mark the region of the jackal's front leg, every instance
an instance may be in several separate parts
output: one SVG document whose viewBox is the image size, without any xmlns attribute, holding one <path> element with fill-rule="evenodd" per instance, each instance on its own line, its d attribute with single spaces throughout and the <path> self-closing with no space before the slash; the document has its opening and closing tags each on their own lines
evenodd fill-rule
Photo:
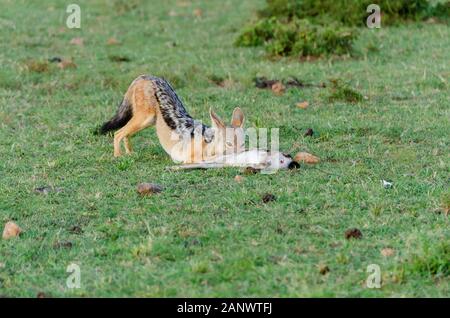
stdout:
<svg viewBox="0 0 450 318">
<path fill-rule="evenodd" d="M 132 147 L 131 142 L 129 138 L 130 137 L 124 137 L 124 144 L 126 153 L 128 154 L 132 153 Z"/>
</svg>

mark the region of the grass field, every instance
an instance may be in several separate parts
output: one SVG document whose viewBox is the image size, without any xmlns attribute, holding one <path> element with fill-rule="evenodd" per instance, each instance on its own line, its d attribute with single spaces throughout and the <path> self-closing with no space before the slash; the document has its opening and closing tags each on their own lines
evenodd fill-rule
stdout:
<svg viewBox="0 0 450 318">
<path fill-rule="evenodd" d="M 21 237 L 0 241 L 0 295 L 34 297 L 39 293 L 49 296 L 182 296 L 275 296 L 331 296 L 358 297 L 449 296 L 450 255 L 448 207 L 450 203 L 449 178 L 450 33 L 448 25 L 426 23 L 364 31 L 356 45 L 359 54 L 353 58 L 302 62 L 289 58 L 269 61 L 262 48 L 237 48 L 232 45 L 239 31 L 265 2 L 261 1 L 110 1 L 77 1 L 81 8 L 81 29 L 67 29 L 65 1 L 0 1 L 0 226 L 12 219 L 24 229 Z M 321 164 L 270 175 L 248 175 L 241 184 L 233 180 L 239 169 L 207 171 L 169 172 L 164 169 L 173 163 L 158 143 L 154 129 L 147 129 L 133 138 L 135 154 L 117 159 L 113 157 L 112 137 L 91 134 L 98 125 L 111 117 L 131 81 L 142 72 L 165 77 L 171 82 L 193 116 L 209 123 L 209 107 L 228 120 L 234 107 L 240 106 L 246 114 L 246 127 L 279 128 L 281 149 L 287 152 L 307 151 L 321 157 Z M 290 88 L 281 96 L 253 87 L 254 76 L 283 79 L 293 75 L 310 84 L 340 79 L 367 97 L 360 104 L 329 100 L 330 88 Z M 81 266 L 81 289 L 66 288 L 67 266 L 72 263 Z M 166 187 L 160 195 L 140 197 L 135 188 L 141 182 L 154 182 Z M 368 264 L 380 265 L 382 281 L 381 289 L 366 287 Z M 73 60 L 77 67 L 61 69 L 46 60 L 55 56 Z M 350 228 L 360 228 L 363 238 L 347 240 L 343 233 Z M 43 185 L 59 189 L 46 195 L 34 191 Z M 278 200 L 264 204 L 260 197 L 267 192 L 275 195 Z M 295 103 L 308 100 L 309 109 L 298 109 Z M 307 127 L 316 131 L 314 137 L 302 137 Z M 392 180 L 393 187 L 385 190 L 380 180 Z M 69 43 L 75 37 L 83 38 L 83 46 Z M 227 79 L 225 87 L 216 85 L 213 79 Z M 382 256 L 382 249 L 393 248 L 393 255 Z M 110 38 L 118 39 L 119 44 L 107 45 Z"/>
</svg>

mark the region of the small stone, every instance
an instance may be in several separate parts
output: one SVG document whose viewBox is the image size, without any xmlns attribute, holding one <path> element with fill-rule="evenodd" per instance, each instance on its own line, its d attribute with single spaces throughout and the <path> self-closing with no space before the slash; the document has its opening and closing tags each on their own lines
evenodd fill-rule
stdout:
<svg viewBox="0 0 450 318">
<path fill-rule="evenodd" d="M 294 157 L 294 161 L 299 162 L 303 162 L 309 164 L 315 164 L 319 162 L 320 160 L 319 158 L 311 154 L 304 152 L 298 152 Z"/>
<path fill-rule="evenodd" d="M 197 17 L 202 17 L 203 13 L 201 9 L 195 9 L 193 12 L 193 14 Z"/>
<path fill-rule="evenodd" d="M 108 57 L 110 61 L 120 63 L 125 62 L 129 62 L 132 60 L 129 57 L 121 55 L 112 55 Z"/>
<path fill-rule="evenodd" d="M 330 268 L 326 265 L 320 265 L 319 268 L 319 272 L 321 275 L 325 275 L 326 274 L 329 272 L 330 272 Z"/>
<path fill-rule="evenodd" d="M 285 90 L 285 86 L 280 82 L 275 82 L 271 87 L 272 90 L 275 95 L 280 95 L 284 94 Z"/>
<path fill-rule="evenodd" d="M 8 239 L 19 236 L 22 231 L 20 227 L 15 223 L 11 221 L 10 221 L 5 224 L 5 225 L 2 236 L 3 239 Z"/>
<path fill-rule="evenodd" d="M 184 241 L 184 246 L 185 248 L 189 248 L 194 246 L 198 246 L 202 244 L 200 240 L 197 238 L 192 238 Z"/>
<path fill-rule="evenodd" d="M 77 37 L 73 38 L 70 42 L 70 44 L 76 45 L 78 46 L 82 46 L 84 45 L 84 41 L 83 39 L 79 37 Z"/>
<path fill-rule="evenodd" d="M 312 128 L 309 128 L 305 131 L 304 136 L 304 137 L 313 136 L 314 134 L 314 132 Z"/>
<path fill-rule="evenodd" d="M 83 232 L 82 228 L 79 226 L 76 225 L 72 227 L 69 229 L 69 233 L 70 232 L 74 234 L 82 234 Z"/>
<path fill-rule="evenodd" d="M 246 169 L 245 167 L 244 174 L 247 175 L 251 175 L 259 173 L 260 170 L 257 169 L 252 167 L 247 167 Z"/>
<path fill-rule="evenodd" d="M 382 184 L 385 189 L 389 189 L 393 187 L 393 183 L 385 180 L 382 180 Z"/>
<path fill-rule="evenodd" d="M 176 47 L 177 45 L 178 44 L 174 41 L 169 41 L 165 43 L 166 46 L 170 48 Z"/>
<path fill-rule="evenodd" d="M 394 255 L 395 254 L 395 250 L 391 248 L 383 248 L 381 251 L 381 255 L 386 256 L 384 257 L 389 257 Z"/>
<path fill-rule="evenodd" d="M 51 187 L 45 186 L 41 187 L 38 187 L 33 190 L 38 193 L 45 194 L 47 195 L 51 190 Z"/>
<path fill-rule="evenodd" d="M 51 63 L 58 63 L 62 62 L 62 59 L 61 58 L 56 56 L 56 57 L 49 58 L 48 61 Z"/>
<path fill-rule="evenodd" d="M 267 193 L 263 195 L 262 198 L 263 203 L 267 203 L 273 201 L 277 200 L 276 199 L 275 195 L 268 193 Z"/>
<path fill-rule="evenodd" d="M 280 81 L 272 79 L 268 79 L 265 77 L 257 77 L 255 78 L 254 79 L 255 87 L 262 89 L 267 89 L 273 87 L 271 86 Z"/>
<path fill-rule="evenodd" d="M 359 229 L 355 228 L 351 228 L 353 229 L 348 229 L 345 233 L 345 238 L 348 239 L 354 238 L 357 239 L 361 239 L 362 237 L 362 233 Z"/>
<path fill-rule="evenodd" d="M 68 249 L 72 248 L 73 244 L 72 242 L 68 241 L 58 241 L 60 242 L 56 242 L 53 246 L 54 249 L 64 249 L 62 248 Z"/>
<path fill-rule="evenodd" d="M 310 104 L 306 101 L 302 101 L 304 102 L 300 102 L 296 104 L 297 108 L 303 109 L 307 109 L 309 105 Z"/>
<path fill-rule="evenodd" d="M 234 178 L 234 179 L 237 183 L 241 183 L 243 181 L 243 177 L 239 175 L 236 175 Z"/>
<path fill-rule="evenodd" d="M 230 88 L 234 86 L 234 81 L 231 79 L 226 79 L 222 81 L 217 85 L 223 88 Z"/>
<path fill-rule="evenodd" d="M 43 187 L 38 187 L 33 190 L 37 193 L 48 195 L 50 192 L 62 192 L 62 188 L 56 188 L 49 186 L 41 186 Z"/>
<path fill-rule="evenodd" d="M 107 45 L 116 45 L 120 44 L 120 40 L 119 42 L 116 38 L 111 37 L 113 38 L 109 38 L 107 41 Z"/>
<path fill-rule="evenodd" d="M 177 2 L 177 6 L 182 7 L 187 7 L 191 5 L 192 4 L 188 1 L 179 1 L 181 2 Z"/>
<path fill-rule="evenodd" d="M 160 186 L 156 184 L 150 183 L 142 183 L 138 185 L 137 190 L 139 194 L 144 195 L 154 194 L 162 192 L 163 188 Z"/>
<path fill-rule="evenodd" d="M 276 233 L 281 235 L 285 233 L 284 232 L 283 227 L 279 224 L 278 224 L 275 230 Z"/>
</svg>

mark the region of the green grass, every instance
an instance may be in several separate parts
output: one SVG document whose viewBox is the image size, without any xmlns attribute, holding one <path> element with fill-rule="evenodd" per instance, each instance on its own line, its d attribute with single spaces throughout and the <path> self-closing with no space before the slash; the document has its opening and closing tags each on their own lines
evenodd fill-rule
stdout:
<svg viewBox="0 0 450 318">
<path fill-rule="evenodd" d="M 376 30 L 363 30 L 357 44 L 360 55 L 352 59 L 333 59 L 302 63 L 293 59 L 267 60 L 263 48 L 237 48 L 232 45 L 239 31 L 265 2 L 261 1 L 192 1 L 128 2 L 78 1 L 82 10 L 81 30 L 65 29 L 65 1 L 1 1 L 0 19 L 0 225 L 14 219 L 25 231 L 18 239 L 0 240 L 0 296 L 35 296 L 40 292 L 53 296 L 358 296 L 370 297 L 415 296 L 449 296 L 449 218 L 442 212 L 449 200 L 449 168 L 450 40 L 449 27 L 442 24 L 413 24 Z M 157 141 L 154 129 L 147 129 L 133 138 L 135 154 L 118 159 L 113 158 L 112 136 L 94 136 L 91 131 L 113 114 L 119 101 L 131 81 L 142 72 L 165 77 L 171 81 L 194 117 L 207 121 L 210 106 L 222 117 L 230 117 L 233 107 L 240 106 L 247 116 L 246 127 L 280 128 L 280 145 L 287 152 L 307 151 L 322 157 L 319 166 L 304 166 L 298 171 L 282 171 L 273 175 L 249 175 L 239 184 L 233 180 L 239 169 L 181 172 L 169 172 L 164 169 L 172 163 Z M 283 79 L 292 75 L 312 84 L 338 79 L 364 98 L 356 103 L 333 97 L 333 87 L 290 89 L 281 97 L 252 86 L 254 76 Z M 365 284 L 368 264 L 379 264 L 383 283 L 381 289 L 368 289 Z M 81 289 L 66 288 L 66 267 L 72 262 L 81 266 Z M 140 198 L 135 189 L 139 182 L 154 182 L 166 187 L 160 195 Z M 53 64 L 42 66 L 53 56 L 72 58 L 77 67 L 61 70 Z M 345 230 L 356 227 L 364 234 L 361 240 L 345 240 Z M 44 195 L 33 192 L 38 186 L 53 186 L 64 190 Z M 260 199 L 264 193 L 273 193 L 278 200 L 265 204 Z M 210 79 L 227 78 L 231 84 L 221 88 Z M 387 258 L 379 252 L 386 247 L 394 248 L 396 254 Z M 83 37 L 84 47 L 68 44 L 73 37 Z M 382 188 L 381 179 L 394 181 L 393 189 Z M 296 102 L 307 100 L 310 106 L 305 110 L 295 107 Z M 315 137 L 303 137 L 305 128 L 314 128 Z M 121 41 L 121 45 L 106 45 L 111 36 Z M 331 269 L 325 276 L 319 273 L 323 264 Z M 202 17 L 196 17 L 192 11 L 202 9 Z"/>
</svg>

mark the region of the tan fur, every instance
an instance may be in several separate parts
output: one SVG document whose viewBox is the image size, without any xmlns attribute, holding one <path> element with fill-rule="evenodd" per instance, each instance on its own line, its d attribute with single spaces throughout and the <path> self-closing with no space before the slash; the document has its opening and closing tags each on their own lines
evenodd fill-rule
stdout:
<svg viewBox="0 0 450 318">
<path fill-rule="evenodd" d="M 133 115 L 130 121 L 123 127 L 116 132 L 114 138 L 114 156 L 121 156 L 120 145 L 121 140 L 123 139 L 125 147 L 127 153 L 131 153 L 132 149 L 129 137 L 141 130 L 155 123 L 156 117 L 158 110 L 158 104 L 154 96 L 151 86 L 147 84 L 150 82 L 143 79 L 138 79 L 131 84 L 126 94 L 126 98 L 129 98 L 132 102 L 132 107 Z"/>
<path fill-rule="evenodd" d="M 152 81 L 139 77 L 130 85 L 124 97 L 131 101 L 132 105 L 132 117 L 126 125 L 117 131 L 114 136 L 114 156 L 117 157 L 121 156 L 120 144 L 123 139 L 126 153 L 132 153 L 132 147 L 129 138 L 134 134 L 152 125 L 156 125 L 156 132 L 159 140 L 163 148 L 172 158 L 175 162 L 192 163 L 199 162 L 205 160 L 210 160 L 217 155 L 216 146 L 215 142 L 220 142 L 220 138 L 216 138 L 212 143 L 208 144 L 203 141 L 195 142 L 193 138 L 181 143 L 179 139 L 174 136 L 172 129 L 168 126 L 163 118 L 158 102 L 155 96 L 155 92 Z M 244 118 L 241 110 L 236 108 L 233 114 L 232 127 L 242 128 Z M 214 128 L 225 130 L 225 125 L 212 111 L 210 112 Z M 239 112 L 239 116 L 235 115 Z"/>
</svg>

